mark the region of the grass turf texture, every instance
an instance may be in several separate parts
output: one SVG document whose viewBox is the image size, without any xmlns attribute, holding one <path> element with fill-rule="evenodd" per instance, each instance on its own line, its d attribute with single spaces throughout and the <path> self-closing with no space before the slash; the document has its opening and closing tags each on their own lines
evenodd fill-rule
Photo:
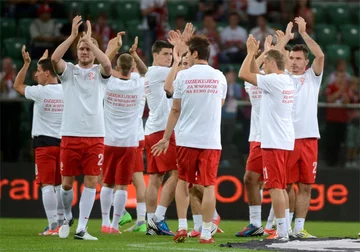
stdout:
<svg viewBox="0 0 360 252">
<path fill-rule="evenodd" d="M 185 243 L 177 244 L 173 242 L 172 237 L 164 236 L 147 236 L 143 233 L 104 234 L 100 233 L 101 224 L 101 220 L 95 219 L 90 219 L 88 226 L 88 230 L 91 235 L 98 237 L 99 241 L 86 241 L 74 240 L 73 236 L 76 228 L 77 222 L 72 226 L 70 236 L 66 239 L 61 239 L 57 236 L 38 236 L 39 232 L 43 231 L 47 223 L 45 219 L 16 219 L 0 218 L 0 251 L 40 251 L 53 252 L 66 251 L 75 252 L 98 251 L 149 251 L 147 252 L 159 251 L 251 251 L 242 249 L 219 248 L 219 245 L 229 242 L 238 242 L 247 241 L 255 239 L 264 239 L 264 237 L 254 238 L 239 238 L 235 237 L 235 233 L 249 223 L 246 221 L 227 221 L 223 220 L 220 225 L 225 233 L 219 233 L 214 237 L 216 244 L 199 244 L 198 238 L 188 238 Z M 313 235 L 320 237 L 349 237 L 356 238 L 360 228 L 360 223 L 328 222 L 306 222 L 306 229 Z M 168 224 L 172 231 L 175 231 L 177 227 L 177 221 L 169 219 Z M 133 224 L 133 222 L 124 226 L 121 230 L 125 229 Z M 189 220 L 189 228 L 193 225 Z"/>
</svg>

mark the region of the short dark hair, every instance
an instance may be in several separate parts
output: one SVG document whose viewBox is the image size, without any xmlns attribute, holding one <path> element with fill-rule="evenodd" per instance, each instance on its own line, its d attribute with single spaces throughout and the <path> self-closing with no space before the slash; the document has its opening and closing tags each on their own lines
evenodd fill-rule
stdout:
<svg viewBox="0 0 360 252">
<path fill-rule="evenodd" d="M 43 71 L 48 71 L 50 72 L 51 76 L 55 77 L 57 76 L 55 72 L 50 58 L 46 58 L 48 59 L 43 59 L 38 62 L 38 65 L 40 65 Z"/>
<path fill-rule="evenodd" d="M 124 53 L 119 56 L 117 61 L 117 65 L 120 69 L 120 71 L 123 75 L 127 75 L 129 74 L 132 67 L 133 67 L 134 61 L 133 57 L 128 53 Z"/>
<path fill-rule="evenodd" d="M 307 47 L 303 44 L 297 44 L 293 46 L 291 50 L 292 51 L 296 52 L 301 51 L 303 52 L 305 59 L 308 59 L 309 57 L 309 51 Z"/>
<path fill-rule="evenodd" d="M 277 50 L 271 49 L 264 55 L 270 60 L 274 60 L 276 63 L 278 69 L 284 71 L 285 69 L 285 57 L 281 52 Z"/>
<path fill-rule="evenodd" d="M 155 42 L 152 47 L 152 53 L 160 53 L 160 51 L 164 48 L 168 48 L 172 49 L 173 47 L 169 42 L 162 40 L 159 40 L 155 41 Z"/>
<path fill-rule="evenodd" d="M 210 54 L 210 42 L 206 36 L 202 35 L 193 35 L 187 43 L 186 43 L 189 48 L 190 53 L 191 55 L 196 51 L 197 51 L 199 60 L 204 60 L 208 61 Z"/>
</svg>

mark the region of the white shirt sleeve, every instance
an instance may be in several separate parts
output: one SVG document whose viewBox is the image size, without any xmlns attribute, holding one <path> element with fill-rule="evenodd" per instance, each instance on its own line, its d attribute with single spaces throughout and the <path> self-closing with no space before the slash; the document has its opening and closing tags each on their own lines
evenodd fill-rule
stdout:
<svg viewBox="0 0 360 252">
<path fill-rule="evenodd" d="M 313 69 L 312 66 L 306 71 L 309 71 L 314 84 L 316 84 L 316 86 L 320 86 L 322 81 L 323 74 L 323 70 L 320 75 L 316 75 L 316 74 Z"/>
<path fill-rule="evenodd" d="M 59 78 L 63 85 L 67 80 L 70 80 L 68 79 L 74 75 L 74 74 L 80 74 L 80 72 L 76 73 L 75 73 L 74 68 L 75 70 L 75 66 L 72 63 L 68 62 L 66 62 L 64 71 L 63 72 L 60 76 L 60 74 L 57 74 Z"/>
<path fill-rule="evenodd" d="M 38 101 L 42 100 L 42 88 L 44 88 L 40 85 L 35 85 L 37 86 L 26 86 L 25 89 L 25 98 L 28 99 L 36 101 Z"/>
<path fill-rule="evenodd" d="M 130 76 L 130 79 L 137 79 L 141 77 L 139 73 L 135 72 L 132 72 Z"/>
<path fill-rule="evenodd" d="M 257 84 L 258 88 L 259 88 L 265 91 L 270 93 L 273 89 L 276 82 L 275 74 L 264 75 L 260 74 L 256 74 L 257 78 Z"/>
</svg>

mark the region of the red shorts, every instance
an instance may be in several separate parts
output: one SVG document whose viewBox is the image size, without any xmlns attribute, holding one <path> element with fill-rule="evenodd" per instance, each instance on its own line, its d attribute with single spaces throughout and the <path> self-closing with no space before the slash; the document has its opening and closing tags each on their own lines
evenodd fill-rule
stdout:
<svg viewBox="0 0 360 252">
<path fill-rule="evenodd" d="M 147 163 L 147 173 L 164 173 L 168 171 L 175 170 L 177 169 L 177 165 L 176 160 L 177 156 L 176 149 L 175 135 L 176 134 L 172 133 L 169 144 L 166 154 L 161 154 L 160 156 L 156 156 L 152 155 L 151 151 L 151 147 L 160 141 L 163 137 L 165 131 L 161 131 L 145 136 L 145 144 Z"/>
<path fill-rule="evenodd" d="M 136 159 L 136 153 L 137 147 L 119 147 L 109 146 L 105 145 L 104 154 L 104 163 L 103 180 L 105 184 L 112 185 L 127 185 L 131 184 L 132 180 L 132 176 L 134 172 L 135 163 Z"/>
<path fill-rule="evenodd" d="M 247 160 L 246 169 L 247 170 L 260 174 L 261 174 L 261 178 L 259 179 L 263 180 L 263 163 L 262 156 L 261 143 L 260 142 L 256 142 L 252 141 L 254 142 L 250 142 L 250 152 Z"/>
<path fill-rule="evenodd" d="M 63 136 L 61 142 L 60 159 L 61 163 L 60 165 L 61 175 L 66 176 L 77 176 L 82 174 L 87 175 L 96 176 L 100 175 L 103 163 L 104 157 L 104 137 L 79 137 Z"/>
<path fill-rule="evenodd" d="M 179 146 L 177 147 L 178 161 L 178 178 L 188 182 L 192 184 L 196 184 L 206 186 L 215 185 L 216 181 L 219 163 L 221 154 L 221 150 L 207 149 L 201 149 Z"/>
<path fill-rule="evenodd" d="M 318 153 L 318 139 L 314 138 L 308 138 L 304 139 L 295 139 L 295 145 L 294 150 L 290 152 L 289 158 L 287 164 L 287 183 L 291 184 L 292 183 L 300 182 L 306 184 L 311 184 L 315 183 L 317 167 Z"/>
<path fill-rule="evenodd" d="M 287 176 L 286 175 L 286 166 L 288 158 L 290 151 L 286 150 L 276 149 L 262 149 L 263 161 L 263 175 L 266 188 L 270 188 L 271 189 L 275 188 L 280 189 L 285 189 L 287 185 L 286 180 Z"/>
<path fill-rule="evenodd" d="M 43 185 L 47 184 L 52 185 L 61 185 L 60 162 L 60 146 L 48 146 L 46 147 L 39 147 L 35 148 L 35 167 L 36 183 Z"/>
<path fill-rule="evenodd" d="M 139 140 L 139 147 L 138 145 L 136 153 L 135 164 L 134 173 L 137 172 L 144 172 L 144 164 L 143 157 L 145 144 L 145 140 L 141 140 L 140 142 Z"/>
</svg>

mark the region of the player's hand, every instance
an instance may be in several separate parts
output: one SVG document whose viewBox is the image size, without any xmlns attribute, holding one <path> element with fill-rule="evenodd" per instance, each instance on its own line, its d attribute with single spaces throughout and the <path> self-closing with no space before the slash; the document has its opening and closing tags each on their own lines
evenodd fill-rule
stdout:
<svg viewBox="0 0 360 252">
<path fill-rule="evenodd" d="M 175 46 L 179 45 L 178 46 L 182 43 L 181 35 L 182 34 L 178 31 L 171 30 L 170 32 L 169 30 L 168 37 L 168 42 L 174 46 Z"/>
<path fill-rule="evenodd" d="M 48 50 L 47 48 L 39 60 L 40 61 L 48 58 Z"/>
<path fill-rule="evenodd" d="M 271 51 L 272 45 L 273 36 L 272 35 L 268 35 L 265 40 L 264 45 L 264 51 L 265 53 L 269 51 L 270 49 Z"/>
<path fill-rule="evenodd" d="M 165 155 L 169 146 L 169 140 L 161 139 L 159 142 L 151 147 L 151 153 L 155 156 L 159 156 L 164 152 Z"/>
<path fill-rule="evenodd" d="M 278 43 L 283 39 L 285 35 L 283 31 L 279 30 L 277 30 L 276 33 L 275 38 L 276 36 L 276 44 L 280 44 Z"/>
<path fill-rule="evenodd" d="M 295 20 L 295 22 L 298 26 L 298 30 L 300 34 L 306 33 L 306 23 L 304 19 L 305 18 L 300 17 L 296 17 Z"/>
<path fill-rule="evenodd" d="M 129 52 L 131 55 L 136 53 L 136 52 L 138 45 L 138 37 L 136 36 L 134 40 L 134 43 L 129 50 Z"/>
<path fill-rule="evenodd" d="M 247 49 L 248 54 L 252 54 L 255 55 L 258 51 L 259 47 L 259 43 L 261 43 L 255 39 L 251 33 L 248 38 L 246 43 Z"/>
<path fill-rule="evenodd" d="M 107 47 L 107 51 L 109 50 L 113 51 L 111 50 L 119 50 L 121 48 L 122 44 L 122 36 L 125 35 L 125 32 L 123 31 L 119 32 L 118 32 L 116 37 L 115 37 L 110 40 L 109 41 Z"/>
<path fill-rule="evenodd" d="M 83 31 L 83 35 L 80 40 L 89 44 L 92 43 L 91 38 L 92 33 L 92 29 L 91 24 L 89 20 L 86 21 L 87 29 L 86 33 L 84 32 Z"/>
<path fill-rule="evenodd" d="M 190 39 L 193 35 L 195 31 L 195 30 L 192 23 L 187 23 L 182 34 L 181 35 L 181 40 L 185 42 L 189 41 Z"/>
<path fill-rule="evenodd" d="M 31 63 L 31 59 L 29 54 L 30 53 L 26 52 L 26 47 L 24 44 L 21 51 L 24 62 L 24 64 L 29 64 Z"/>
<path fill-rule="evenodd" d="M 286 28 L 285 36 L 288 36 L 289 39 L 293 39 L 294 37 L 294 33 L 292 33 L 293 26 L 293 22 L 289 22 Z"/>
<path fill-rule="evenodd" d="M 76 16 L 75 16 L 72 22 L 72 27 L 71 36 L 74 38 L 76 38 L 78 34 L 79 26 L 83 23 L 82 18 L 82 17 L 78 15 Z"/>
</svg>

